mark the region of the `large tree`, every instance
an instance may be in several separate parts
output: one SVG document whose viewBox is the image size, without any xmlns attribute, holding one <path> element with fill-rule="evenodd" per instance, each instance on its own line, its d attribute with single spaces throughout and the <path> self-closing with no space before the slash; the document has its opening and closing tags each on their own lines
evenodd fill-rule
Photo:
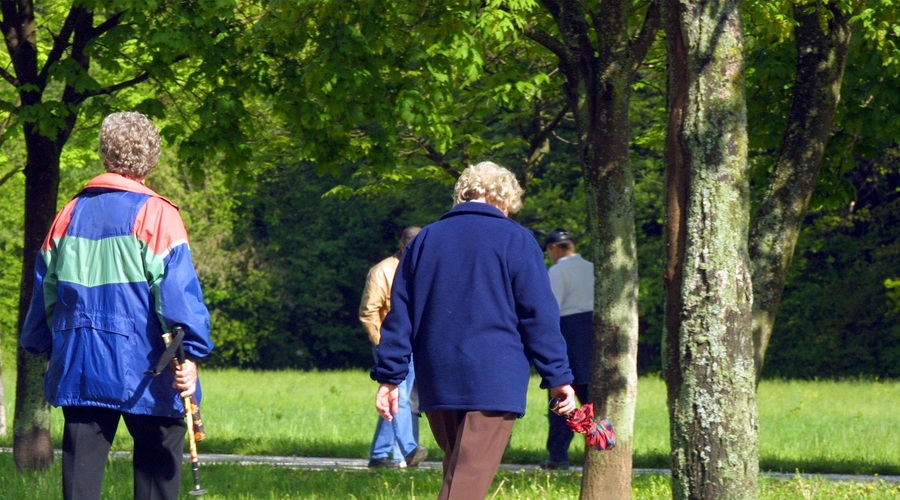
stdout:
<svg viewBox="0 0 900 500">
<path fill-rule="evenodd" d="M 7 50 L 3 56 L 9 64 L 0 69 L 0 78 L 8 87 L 2 91 L 8 100 L 2 103 L 3 112 L 20 130 L 26 153 L 24 169 L 25 185 L 23 263 L 19 303 L 18 329 L 22 326 L 34 285 L 33 267 L 38 250 L 56 212 L 60 173 L 60 157 L 80 118 L 85 114 L 93 122 L 108 111 L 121 107 L 135 108 L 157 118 L 165 116 L 163 100 L 171 96 L 164 89 L 179 78 L 199 94 L 202 89 L 200 75 L 215 76 L 218 67 L 226 67 L 228 20 L 234 16 L 234 4 L 227 2 L 201 8 L 195 2 L 168 2 L 152 5 L 139 0 L 97 1 L 88 0 L 47 2 L 36 5 L 32 0 L 0 1 L 0 24 Z M 53 459 L 49 430 L 49 408 L 42 395 L 42 380 L 47 358 L 28 355 L 20 347 L 17 352 L 17 378 L 14 432 L 14 459 L 19 468 L 44 468 Z M 121 97 L 127 90 L 143 84 L 157 86 L 158 92 L 149 91 L 147 99 Z M 202 54 L 201 61 L 188 66 L 182 62 Z M 177 131 L 165 134 L 170 140 L 177 137 Z"/>
<path fill-rule="evenodd" d="M 547 147 L 548 134 L 569 112 L 574 118 L 578 157 L 588 194 L 590 230 L 597 276 L 596 338 L 591 396 L 599 411 L 616 422 L 620 440 L 615 452 L 588 453 L 583 496 L 630 495 L 634 414 L 637 380 L 637 275 L 634 218 L 633 174 L 629 161 L 629 109 L 631 86 L 657 31 L 658 15 L 654 2 L 604 1 L 590 7 L 579 1 L 491 1 L 419 3 L 400 0 L 389 9 L 369 1 L 322 2 L 315 5 L 275 5 L 261 21 L 257 45 L 282 58 L 271 81 L 280 84 L 278 109 L 290 112 L 286 118 L 306 140 L 299 154 L 326 169 L 342 162 L 358 162 L 359 172 L 377 182 L 407 180 L 420 175 L 454 175 L 472 161 L 489 157 L 511 166 L 526 184 Z M 511 125 L 520 127 L 520 138 L 503 133 Z M 557 59 L 558 73 L 542 62 L 550 57 Z M 521 44 L 521 33 L 538 44 Z M 561 103 L 552 96 L 564 90 Z"/>
<path fill-rule="evenodd" d="M 889 1 L 870 6 L 858 1 L 840 2 L 817 0 L 791 2 L 786 13 L 783 6 L 766 2 L 753 4 L 751 18 L 770 25 L 775 18 L 792 20 L 795 60 L 789 108 L 776 153 L 770 162 L 765 155 L 765 189 L 752 220 L 749 246 L 754 294 L 753 313 L 753 332 L 757 383 L 762 374 L 767 347 L 771 338 L 795 248 L 822 171 L 830 139 L 838 132 L 843 136 L 841 144 L 843 151 L 831 150 L 831 165 L 857 165 L 857 154 L 867 154 L 861 146 L 874 140 L 892 140 L 874 128 L 863 134 L 853 122 L 865 121 L 882 122 L 876 87 L 855 98 L 861 102 L 851 103 L 843 121 L 838 114 L 845 69 L 852 56 L 854 30 L 861 32 L 855 56 L 861 59 L 856 71 L 865 71 L 874 82 L 880 81 L 896 67 L 897 46 L 886 34 L 896 30 L 896 7 Z M 760 42 L 755 51 L 765 58 L 767 51 L 760 45 L 772 39 L 759 26 L 756 31 Z M 860 111 L 866 114 L 865 118 L 859 118 Z M 833 186 L 836 179 L 828 179 Z"/>
<path fill-rule="evenodd" d="M 587 192 L 588 224 L 592 243 L 591 254 L 595 267 L 594 347 L 589 395 L 599 414 L 616 423 L 620 440 L 614 450 L 601 453 L 592 449 L 587 452 L 581 494 L 582 498 L 627 498 L 631 491 L 634 417 L 637 397 L 638 277 L 635 231 L 634 176 L 629 159 L 630 134 L 629 119 L 631 91 L 638 69 L 655 38 L 659 23 L 659 12 L 655 2 L 645 9 L 635 9 L 629 0 L 601 0 L 594 6 L 575 0 L 544 0 L 542 4 L 555 23 L 555 36 L 537 24 L 525 25 L 525 34 L 552 52 L 559 60 L 559 67 L 566 80 L 564 86 L 569 108 L 574 116 L 580 163 Z M 635 23 L 636 12 L 646 14 L 643 22 Z"/>
<path fill-rule="evenodd" d="M 673 497 L 681 499 L 756 498 L 758 466 L 757 419 L 751 325 L 752 292 L 747 245 L 749 214 L 747 142 L 741 0 L 691 1 L 665 0 L 664 7 L 669 59 L 669 114 L 667 143 L 666 300 L 664 375 L 667 384 L 670 421 Z"/>
<path fill-rule="evenodd" d="M 851 39 L 849 24 L 851 14 L 832 4 L 823 5 L 825 13 L 816 9 L 810 4 L 794 4 L 792 11 L 796 24 L 794 31 L 797 57 L 795 78 L 789 118 L 765 195 L 756 211 L 750 235 L 750 255 L 752 266 L 753 298 L 753 326 L 757 382 L 761 376 L 766 351 L 781 300 L 788 270 L 808 206 L 818 179 L 826 146 L 831 135 Z"/>
</svg>

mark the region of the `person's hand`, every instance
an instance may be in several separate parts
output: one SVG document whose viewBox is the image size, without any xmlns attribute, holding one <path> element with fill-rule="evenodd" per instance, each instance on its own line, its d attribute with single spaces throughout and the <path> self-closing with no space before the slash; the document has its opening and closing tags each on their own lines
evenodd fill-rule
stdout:
<svg viewBox="0 0 900 500">
<path fill-rule="evenodd" d="M 186 398 L 191 396 L 196 392 L 197 372 L 197 365 L 192 361 L 186 360 L 175 372 L 175 380 L 172 386 L 179 391 L 182 398 Z"/>
<path fill-rule="evenodd" d="M 550 389 L 551 397 L 559 399 L 559 403 L 555 411 L 557 414 L 564 415 L 574 412 L 576 409 L 575 392 L 571 385 L 567 384 L 566 385 L 558 386 Z"/>
<path fill-rule="evenodd" d="M 376 409 L 381 416 L 388 421 L 392 421 L 393 417 L 399 410 L 399 391 L 398 386 L 390 384 L 382 383 L 377 390 L 375 400 L 375 405 Z"/>
</svg>

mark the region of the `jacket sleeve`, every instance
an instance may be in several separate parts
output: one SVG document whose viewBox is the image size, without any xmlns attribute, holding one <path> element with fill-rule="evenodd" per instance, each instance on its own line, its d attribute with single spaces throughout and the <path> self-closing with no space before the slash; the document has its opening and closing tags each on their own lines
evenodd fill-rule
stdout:
<svg viewBox="0 0 900 500">
<path fill-rule="evenodd" d="M 382 321 L 382 311 L 389 297 L 390 289 L 390 285 L 385 278 L 384 274 L 379 271 L 379 266 L 374 266 L 368 272 L 359 309 L 359 319 L 367 333 L 369 339 L 372 344 L 377 346 L 380 342 L 380 332 Z"/>
<path fill-rule="evenodd" d="M 200 283 L 194 266 L 185 228 L 176 208 L 164 200 L 155 198 L 148 200 L 138 233 L 139 238 L 146 243 L 145 261 L 151 293 L 155 301 L 156 313 L 167 331 L 178 324 L 185 328 L 184 348 L 187 358 L 196 359 L 206 357 L 214 347 L 210 334 L 210 319 L 208 310 L 205 305 Z"/>
<path fill-rule="evenodd" d="M 391 308 L 384 320 L 381 327 L 381 340 L 377 348 L 377 362 L 370 372 L 370 376 L 373 380 L 383 383 L 398 385 L 406 379 L 412 354 L 412 323 L 409 299 L 414 264 L 413 259 L 415 239 L 402 256 L 391 287 Z"/>
<path fill-rule="evenodd" d="M 52 346 L 52 333 L 50 326 L 52 319 L 52 312 L 56 299 L 56 283 L 52 276 L 48 276 L 48 271 L 46 263 L 43 257 L 44 252 L 40 252 L 37 257 L 35 267 L 34 287 L 28 312 L 25 319 L 20 337 L 20 343 L 27 352 L 37 355 L 49 352 Z"/>
<path fill-rule="evenodd" d="M 53 311 L 57 301 L 58 287 L 55 269 L 56 263 L 56 241 L 64 236 L 68 229 L 72 213 L 76 204 L 76 200 L 72 200 L 57 214 L 37 256 L 35 262 L 33 289 L 28 312 L 25 319 L 20 337 L 20 343 L 25 350 L 32 354 L 40 354 L 49 352 L 52 347 L 52 331 Z"/>
<path fill-rule="evenodd" d="M 516 307 L 519 320 L 518 326 L 528 357 L 542 379 L 541 387 L 546 388 L 569 384 L 574 380 L 569 366 L 565 340 L 560 332 L 559 319 L 559 307 L 554 299 L 549 277 L 540 248 L 530 240 L 519 256 L 520 260 L 513 266 L 516 270 L 512 280 L 513 292 L 516 298 Z"/>
</svg>

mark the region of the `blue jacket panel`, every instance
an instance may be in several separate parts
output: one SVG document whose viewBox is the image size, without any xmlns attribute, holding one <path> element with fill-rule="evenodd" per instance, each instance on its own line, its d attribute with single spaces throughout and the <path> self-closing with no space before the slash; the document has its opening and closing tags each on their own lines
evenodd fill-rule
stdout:
<svg viewBox="0 0 900 500">
<path fill-rule="evenodd" d="M 408 244 L 392 287 L 392 308 L 382 326 L 377 365 L 371 372 L 374 380 L 398 385 L 405 376 L 410 353 L 415 357 L 421 411 L 448 410 L 452 409 L 524 413 L 531 363 L 542 378 L 544 387 L 555 387 L 573 382 L 559 325 L 559 310 L 552 293 L 541 249 L 531 232 L 502 214 L 497 208 L 484 203 L 468 202 L 456 206 L 437 222 L 426 227 Z"/>
</svg>

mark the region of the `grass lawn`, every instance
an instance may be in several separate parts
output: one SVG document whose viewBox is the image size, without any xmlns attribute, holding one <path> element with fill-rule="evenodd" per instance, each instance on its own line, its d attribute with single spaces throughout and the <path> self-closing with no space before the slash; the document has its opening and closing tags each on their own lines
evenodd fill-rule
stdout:
<svg viewBox="0 0 900 500">
<path fill-rule="evenodd" d="M 209 492 L 201 498 L 209 500 L 306 499 L 362 499 L 383 500 L 436 498 L 442 482 L 440 470 L 307 470 L 255 465 L 203 464 L 201 468 L 201 486 Z M 837 482 L 819 478 L 794 478 L 783 480 L 762 477 L 760 481 L 760 500 L 824 499 L 849 499 L 886 500 L 900 498 L 900 484 L 881 481 Z M 573 500 L 579 498 L 581 474 L 573 471 L 550 473 L 538 470 L 505 471 L 501 469 L 495 479 L 490 498 L 509 500 Z M 0 453 L 0 489 L 6 498 L 29 500 L 60 499 L 60 464 L 58 459 L 48 471 L 15 473 L 11 455 Z M 102 499 L 107 500 L 127 500 L 132 498 L 131 463 L 127 460 L 112 460 L 107 468 Z M 672 498 L 668 476 L 659 474 L 640 474 L 634 477 L 632 489 L 634 500 L 666 500 Z M 185 467 L 183 475 L 183 494 L 193 489 L 190 470 Z"/>
<path fill-rule="evenodd" d="M 314 372 L 253 372 L 234 370 L 204 370 L 201 375 L 204 395 L 201 409 L 209 438 L 199 444 L 200 453 L 221 453 L 366 458 L 377 416 L 373 407 L 375 385 L 363 371 Z M 761 470 L 795 473 L 847 473 L 869 475 L 900 475 L 900 415 L 900 382 L 853 381 L 833 382 L 772 382 L 763 382 L 759 388 L 760 456 Z M 254 466 L 202 464 L 202 482 L 214 498 L 433 498 L 440 486 L 439 471 L 315 471 Z M 664 384 L 656 377 L 644 377 L 640 379 L 636 419 L 634 464 L 636 468 L 668 468 L 668 427 Z M 899 498 L 900 486 L 876 480 L 862 483 L 838 483 L 797 477 L 787 480 L 762 478 L 760 498 Z M 506 472 L 499 473 L 495 484 L 496 498 L 578 498 L 580 473 Z M 545 458 L 546 420 L 546 394 L 533 378 L 526 416 L 517 422 L 510 446 L 503 460 L 507 463 L 534 464 Z M 59 463 L 48 472 L 15 474 L 10 455 L 0 455 L 0 492 L 23 492 L 8 498 L 58 498 Z M 104 498 L 130 498 L 131 478 L 129 461 L 111 461 Z M 635 477 L 634 498 L 670 498 L 669 478 L 661 475 L 642 474 Z M 429 461 L 442 458 L 424 419 L 421 426 L 421 442 L 430 449 Z M 14 370 L 4 369 L 8 414 L 11 428 Z M 122 425 L 113 448 L 130 451 L 132 441 Z M 51 431 L 56 447 L 61 439 L 61 414 L 54 408 Z M 575 463 L 583 458 L 583 440 L 575 439 L 571 451 Z M 2 446 L 11 446 L 11 435 L 0 438 Z M 186 469 L 185 484 L 189 490 L 190 472 Z"/>
</svg>

